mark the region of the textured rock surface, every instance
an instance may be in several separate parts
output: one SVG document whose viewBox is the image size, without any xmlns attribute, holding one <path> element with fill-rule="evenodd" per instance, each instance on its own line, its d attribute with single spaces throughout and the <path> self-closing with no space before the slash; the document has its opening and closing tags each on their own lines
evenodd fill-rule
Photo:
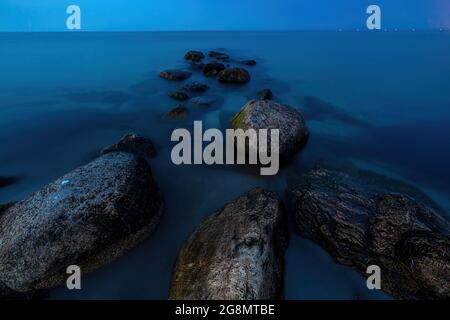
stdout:
<svg viewBox="0 0 450 320">
<path fill-rule="evenodd" d="M 174 108 L 166 113 L 164 116 L 164 118 L 170 120 L 177 119 L 181 119 L 187 117 L 188 113 L 188 110 L 183 106 L 179 104 Z"/>
<path fill-rule="evenodd" d="M 283 278 L 283 257 L 287 242 L 286 217 L 281 203 L 274 193 L 260 189 L 254 189 L 230 203 L 204 221 L 190 237 L 180 252 L 175 266 L 170 291 L 170 299 L 274 299 L 281 298 Z"/>
<path fill-rule="evenodd" d="M 176 100 L 183 101 L 184 101 L 190 98 L 189 97 L 186 93 L 179 91 L 173 91 L 168 94 L 168 96 Z"/>
<path fill-rule="evenodd" d="M 166 70 L 160 72 L 160 77 L 161 77 L 168 80 L 177 81 L 181 81 L 191 77 L 192 73 L 186 71 L 178 70 Z"/>
<path fill-rule="evenodd" d="M 218 77 L 219 82 L 223 83 L 242 84 L 248 83 L 250 80 L 250 75 L 247 70 L 246 70 L 242 68 L 228 68 L 230 69 L 221 70 L 223 71 L 219 72 Z"/>
<path fill-rule="evenodd" d="M 162 199 L 158 188 L 152 177 L 150 168 L 144 159 L 128 153 L 115 152 L 104 155 L 92 162 L 69 173 L 22 201 L 18 202 L 4 211 L 0 218 L 0 281 L 12 290 L 22 292 L 49 288 L 58 284 L 67 279 L 66 268 L 70 265 L 79 265 L 84 274 L 119 257 L 146 237 L 154 230 L 160 219 L 162 208 Z"/>
<path fill-rule="evenodd" d="M 200 51 L 192 50 L 186 53 L 184 58 L 187 60 L 194 61 L 192 62 L 197 62 L 201 60 L 205 57 L 203 53 Z"/>
<path fill-rule="evenodd" d="M 102 150 L 102 154 L 106 154 L 112 152 L 116 152 L 118 151 L 130 153 L 146 158 L 150 158 L 156 156 L 156 149 L 150 139 L 131 133 L 125 136 L 117 143 Z"/>
<path fill-rule="evenodd" d="M 381 288 L 399 299 L 450 299 L 450 224 L 432 209 L 415 201 L 409 196 L 396 193 L 382 192 L 371 184 L 366 184 L 360 179 L 344 173 L 319 169 L 302 177 L 301 183 L 289 193 L 294 205 L 296 226 L 302 234 L 320 244 L 341 263 L 355 267 L 365 276 L 368 265 L 378 265 L 381 269 Z"/>
<path fill-rule="evenodd" d="M 235 115 L 231 121 L 231 128 L 236 129 L 241 129 L 246 130 L 250 128 L 255 129 L 279 129 L 279 150 L 281 159 L 287 159 L 300 149 L 307 141 L 309 136 L 309 132 L 304 121 L 303 117 L 299 112 L 292 108 L 269 100 L 251 100 L 243 107 L 239 113 Z"/>
</svg>

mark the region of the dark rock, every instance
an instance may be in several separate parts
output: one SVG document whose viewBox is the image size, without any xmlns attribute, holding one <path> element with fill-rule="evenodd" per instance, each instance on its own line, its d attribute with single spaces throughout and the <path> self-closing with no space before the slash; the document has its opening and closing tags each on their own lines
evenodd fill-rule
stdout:
<svg viewBox="0 0 450 320">
<path fill-rule="evenodd" d="M 102 156 L 92 162 L 69 173 L 6 210 L 0 218 L 0 281 L 13 291 L 25 292 L 37 289 L 46 289 L 62 283 L 67 277 L 66 270 L 69 265 L 78 265 L 84 274 L 116 259 L 147 237 L 157 227 L 162 211 L 162 200 L 158 187 L 153 179 L 150 167 L 144 159 L 128 153 L 114 152 Z"/>
<path fill-rule="evenodd" d="M 286 219 L 283 207 L 276 194 L 260 189 L 254 189 L 230 203 L 206 219 L 189 238 L 181 250 L 175 265 L 169 296 L 170 299 L 198 299 L 202 300 L 211 299 L 245 299 L 249 300 L 260 299 L 276 299 L 281 297 L 283 281 L 283 268 L 284 252 L 287 245 L 287 236 Z"/>
<path fill-rule="evenodd" d="M 227 54 L 215 51 L 210 51 L 208 54 L 209 57 L 215 58 L 215 59 L 224 61 L 229 60 L 230 57 Z"/>
<path fill-rule="evenodd" d="M 170 120 L 174 119 L 178 119 L 187 117 L 188 113 L 188 110 L 183 106 L 179 104 L 174 108 L 166 113 L 164 116 L 164 118 Z"/>
<path fill-rule="evenodd" d="M 273 94 L 271 90 L 269 89 L 264 89 L 260 91 L 259 90 L 258 95 L 257 93 L 259 99 L 264 100 L 271 100 L 273 98 Z"/>
<path fill-rule="evenodd" d="M 176 100 L 183 101 L 184 101 L 190 98 L 189 97 L 186 93 L 179 91 L 169 92 L 168 96 Z"/>
<path fill-rule="evenodd" d="M 286 160 L 298 151 L 305 145 L 309 137 L 309 132 L 302 115 L 296 110 L 290 107 L 268 100 L 251 100 L 243 107 L 239 113 L 235 115 L 230 124 L 232 129 L 241 129 L 246 130 L 251 128 L 256 130 L 261 129 L 279 129 L 279 155 L 282 160 Z M 269 136 L 269 144 L 270 142 L 270 134 Z"/>
<path fill-rule="evenodd" d="M 161 77 L 168 80 L 176 81 L 180 81 L 184 80 L 188 78 L 192 75 L 190 72 L 178 70 L 167 70 L 160 72 L 160 77 Z"/>
<path fill-rule="evenodd" d="M 10 288 L 0 281 L 0 301 L 27 300 L 31 300 L 33 296 L 33 292 L 30 292 L 22 293 L 11 290 Z"/>
<path fill-rule="evenodd" d="M 184 90 L 189 91 L 195 93 L 202 93 L 208 90 L 208 86 L 205 84 L 198 82 L 191 82 L 182 87 Z"/>
<path fill-rule="evenodd" d="M 192 62 L 197 62 L 201 60 L 205 57 L 203 53 L 200 51 L 190 50 L 192 51 L 190 51 L 186 53 L 184 58 L 187 60 L 194 61 Z"/>
<path fill-rule="evenodd" d="M 219 82 L 223 83 L 244 84 L 249 82 L 250 80 L 250 76 L 247 70 L 246 70 L 242 68 L 230 68 L 228 69 L 223 70 L 218 74 L 218 78 Z"/>
<path fill-rule="evenodd" d="M 290 194 L 294 207 L 296 225 L 301 234 L 320 244 L 340 263 L 355 267 L 365 276 L 368 265 L 378 265 L 381 270 L 381 288 L 399 299 L 450 299 L 450 224 L 434 210 L 414 200 L 409 196 L 397 193 L 381 192 L 357 177 L 340 172 L 318 169 L 302 177 L 300 184 L 293 189 Z"/>
<path fill-rule="evenodd" d="M 9 186 L 19 181 L 21 179 L 18 177 L 1 177 L 0 175 L 0 188 Z"/>
<path fill-rule="evenodd" d="M 102 150 L 102 155 L 107 153 L 120 151 L 121 152 L 126 152 L 147 158 L 151 158 L 156 156 L 156 150 L 151 140 L 147 138 L 131 133 L 125 136 L 117 143 Z"/>
<path fill-rule="evenodd" d="M 242 63 L 248 66 L 254 66 L 256 65 L 256 61 L 254 60 L 245 60 L 240 63 Z"/>
<path fill-rule="evenodd" d="M 211 76 L 215 76 L 221 71 L 225 69 L 225 67 L 222 63 L 212 62 L 214 63 L 210 63 L 206 64 L 203 70 L 204 75 L 208 77 Z"/>
<path fill-rule="evenodd" d="M 201 97 L 196 97 L 192 98 L 189 102 L 192 106 L 201 108 L 205 108 L 209 107 L 215 103 L 217 99 L 211 96 L 199 96 Z"/>
</svg>

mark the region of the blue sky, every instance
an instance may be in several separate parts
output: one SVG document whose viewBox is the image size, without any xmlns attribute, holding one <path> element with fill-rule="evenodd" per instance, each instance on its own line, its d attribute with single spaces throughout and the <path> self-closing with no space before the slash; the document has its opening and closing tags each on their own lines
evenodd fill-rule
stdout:
<svg viewBox="0 0 450 320">
<path fill-rule="evenodd" d="M 365 28 L 366 16 L 366 8 L 371 4 L 378 4 L 382 10 L 382 27 L 389 29 L 427 29 L 450 28 L 450 0 L 276 0 L 69 0 L 0 0 L 0 31 L 66 31 L 66 7 L 71 4 L 79 5 L 82 13 L 82 31 L 125 31 L 140 30 L 144 31 L 187 30 L 299 30 L 348 29 Z"/>
</svg>

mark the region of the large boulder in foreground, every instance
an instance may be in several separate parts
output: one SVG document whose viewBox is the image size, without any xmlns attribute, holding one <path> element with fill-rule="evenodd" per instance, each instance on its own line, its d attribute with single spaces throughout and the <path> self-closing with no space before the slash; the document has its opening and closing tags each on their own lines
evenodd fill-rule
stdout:
<svg viewBox="0 0 450 320">
<path fill-rule="evenodd" d="M 176 81 L 182 81 L 188 79 L 190 76 L 191 78 L 192 73 L 185 71 L 179 70 L 175 70 L 171 69 L 173 70 L 167 70 L 161 71 L 159 75 L 163 78 L 167 80 Z"/>
<path fill-rule="evenodd" d="M 250 80 L 250 75 L 247 70 L 246 70 L 242 68 L 231 68 L 220 71 L 218 74 L 218 81 L 222 83 L 239 84 L 244 84 L 249 82 Z"/>
<path fill-rule="evenodd" d="M 290 192 L 295 212 L 295 222 L 301 234 L 320 244 L 340 263 L 354 267 L 367 277 L 366 271 L 368 266 L 377 264 L 381 269 L 381 288 L 395 297 L 402 299 L 450 299 L 450 224 L 433 209 L 412 199 L 409 195 L 382 191 L 373 186 L 377 179 L 364 180 L 345 173 L 318 169 L 302 177 L 301 183 Z"/>
<path fill-rule="evenodd" d="M 274 193 L 260 189 L 254 189 L 230 203 L 204 221 L 190 237 L 180 252 L 175 266 L 169 295 L 169 299 L 199 299 L 203 300 L 212 299 L 247 299 L 273 299 L 280 298 L 282 293 L 283 273 L 283 257 L 287 242 L 286 218 L 281 202 Z"/>
<path fill-rule="evenodd" d="M 0 282 L 14 291 L 22 292 L 49 288 L 59 284 L 67 278 L 66 269 L 69 265 L 78 265 L 84 274 L 113 260 L 126 252 L 140 242 L 154 230 L 159 222 L 162 210 L 162 200 L 160 192 L 152 176 L 151 169 L 144 159 L 128 153 L 113 152 L 102 156 L 96 160 L 65 175 L 22 201 L 16 203 L 5 210 L 0 216 Z"/>
<path fill-rule="evenodd" d="M 300 149 L 307 141 L 309 137 L 309 132 L 302 115 L 296 110 L 290 107 L 268 100 L 250 100 L 232 119 L 230 125 L 232 129 L 241 129 L 245 130 L 250 129 L 279 129 L 279 150 L 280 158 L 286 160 Z M 270 141 L 270 133 L 269 135 L 269 143 Z"/>
</svg>

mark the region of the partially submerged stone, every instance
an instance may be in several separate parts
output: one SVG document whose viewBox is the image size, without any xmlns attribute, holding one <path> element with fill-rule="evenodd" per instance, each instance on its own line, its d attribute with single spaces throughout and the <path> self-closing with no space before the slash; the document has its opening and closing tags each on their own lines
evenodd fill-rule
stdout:
<svg viewBox="0 0 450 320">
<path fill-rule="evenodd" d="M 175 81 L 180 81 L 188 79 L 190 76 L 191 78 L 192 73 L 185 71 L 179 70 L 175 70 L 171 69 L 173 70 L 165 70 L 160 72 L 160 77 L 161 77 L 168 80 Z"/>
<path fill-rule="evenodd" d="M 169 299 L 198 299 L 202 300 L 211 299 L 249 300 L 260 299 L 277 299 L 282 297 L 284 252 L 287 245 L 287 236 L 286 218 L 283 207 L 278 197 L 272 192 L 261 189 L 254 189 L 228 204 L 205 220 L 189 238 L 181 250 L 174 268 Z"/>
<path fill-rule="evenodd" d="M 66 268 L 71 265 L 78 265 L 84 274 L 112 261 L 125 253 L 152 233 L 159 222 L 162 211 L 162 198 L 158 187 L 153 179 L 150 167 L 144 159 L 128 153 L 113 152 L 102 156 L 94 161 L 69 173 L 41 189 L 24 200 L 16 203 L 5 210 L 0 216 L 0 282 L 12 290 L 18 292 L 26 292 L 41 289 L 48 289 L 65 281 L 67 277 Z"/>
<path fill-rule="evenodd" d="M 240 84 L 244 84 L 249 82 L 250 80 L 250 75 L 247 70 L 246 70 L 242 68 L 230 68 L 228 69 L 222 70 L 218 75 L 218 81 L 222 83 Z"/>
<path fill-rule="evenodd" d="M 179 104 L 178 105 L 169 111 L 164 115 L 164 118 L 169 120 L 178 119 L 182 119 L 187 117 L 188 113 L 188 109 L 183 106 L 184 105 Z"/>
<path fill-rule="evenodd" d="M 301 234 L 320 244 L 340 263 L 354 267 L 367 277 L 367 268 L 371 265 L 378 265 L 381 270 L 381 288 L 399 299 L 450 299 L 450 223 L 433 209 L 415 200 L 409 195 L 394 192 L 390 190 L 383 191 L 374 187 L 374 178 L 367 182 L 346 173 L 321 169 L 317 169 L 302 177 L 299 184 L 293 188 L 289 194 L 294 207 L 295 223 Z"/>
</svg>

